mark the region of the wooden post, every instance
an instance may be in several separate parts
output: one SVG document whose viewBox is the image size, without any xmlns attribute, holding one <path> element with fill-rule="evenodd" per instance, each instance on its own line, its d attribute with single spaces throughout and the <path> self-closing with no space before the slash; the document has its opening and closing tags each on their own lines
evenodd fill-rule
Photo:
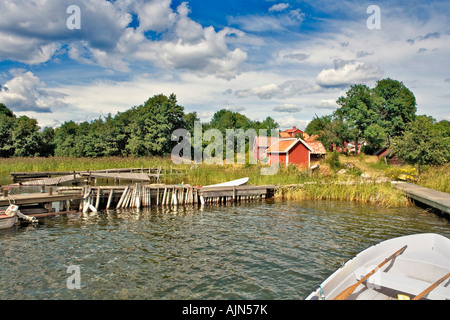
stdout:
<svg viewBox="0 0 450 320">
<path fill-rule="evenodd" d="M 118 203 L 116 207 L 116 209 L 121 207 L 123 202 L 124 202 L 125 197 L 128 190 L 128 185 L 124 190 Z"/>
<path fill-rule="evenodd" d="M 110 193 L 109 195 L 107 204 L 106 209 L 109 210 L 112 200 L 114 196 L 114 189 L 112 188 L 110 189 Z"/>
<path fill-rule="evenodd" d="M 97 211 L 98 210 L 100 202 L 100 198 L 101 190 L 100 188 L 97 188 L 97 195 L 95 207 Z"/>
<path fill-rule="evenodd" d="M 157 188 L 156 201 L 156 205 L 158 208 L 159 204 L 159 199 L 160 195 L 159 191 L 159 187 Z"/>
</svg>

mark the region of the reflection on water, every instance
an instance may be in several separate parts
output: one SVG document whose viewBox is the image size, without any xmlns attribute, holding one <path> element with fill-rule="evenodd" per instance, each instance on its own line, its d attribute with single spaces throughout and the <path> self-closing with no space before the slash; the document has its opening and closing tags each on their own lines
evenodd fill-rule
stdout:
<svg viewBox="0 0 450 320">
<path fill-rule="evenodd" d="M 200 208 L 191 208 L 113 211 L 87 216 L 79 214 L 47 219 L 40 225 L 0 231 L 0 291 L 5 299 L 303 299 L 321 282 L 345 261 L 372 244 L 393 237 L 417 233 L 434 232 L 450 237 L 450 222 L 418 208 L 398 208 L 382 209 L 375 206 L 341 202 L 281 202 L 267 201 L 262 202 Z M 73 264 L 81 267 L 81 290 L 68 290 L 66 283 L 68 277 L 67 268 Z"/>
</svg>

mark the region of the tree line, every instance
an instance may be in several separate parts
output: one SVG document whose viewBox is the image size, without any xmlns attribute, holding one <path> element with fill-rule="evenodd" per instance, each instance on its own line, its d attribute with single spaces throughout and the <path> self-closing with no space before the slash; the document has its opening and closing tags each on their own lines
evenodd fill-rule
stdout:
<svg viewBox="0 0 450 320">
<path fill-rule="evenodd" d="M 192 137 L 194 136 L 194 125 L 196 121 L 200 122 L 196 112 L 185 113 L 184 107 L 178 105 L 175 93 L 168 96 L 161 94 L 149 98 L 144 104 L 133 107 L 124 112 L 119 112 L 114 116 L 110 115 L 87 122 L 77 123 L 73 121 L 67 121 L 56 129 L 48 127 L 41 129 L 36 120 L 25 116 L 18 117 L 5 105 L 0 103 L 0 157 L 47 157 L 51 156 L 74 157 L 138 156 L 161 156 L 170 154 L 177 142 L 172 140 L 172 134 L 176 129 L 183 128 L 189 131 Z M 202 132 L 214 128 L 222 132 L 224 137 L 226 129 L 241 129 L 245 131 L 249 129 L 276 129 L 279 125 L 269 116 L 263 121 L 254 121 L 239 113 L 223 109 L 214 114 L 210 122 L 202 123 Z"/>
<path fill-rule="evenodd" d="M 396 153 L 399 158 L 410 164 L 442 164 L 450 161 L 450 122 L 446 120 L 438 122 L 431 117 L 424 115 L 417 115 L 416 99 L 414 95 L 402 82 L 388 78 L 377 82 L 375 87 L 371 88 L 363 84 L 354 85 L 346 92 L 345 96 L 340 97 L 337 101 L 339 108 L 331 114 L 320 117 L 316 116 L 308 125 L 305 130 L 309 135 L 316 134 L 328 150 L 335 146 L 343 147 L 345 142 L 354 142 L 358 149 L 358 143 L 362 145 L 362 153 L 372 154 L 383 147 L 389 147 Z"/>
</svg>

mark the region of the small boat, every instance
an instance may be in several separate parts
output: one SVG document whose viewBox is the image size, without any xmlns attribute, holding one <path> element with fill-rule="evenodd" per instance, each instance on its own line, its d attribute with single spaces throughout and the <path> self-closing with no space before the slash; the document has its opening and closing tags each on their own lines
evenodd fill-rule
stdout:
<svg viewBox="0 0 450 320">
<path fill-rule="evenodd" d="M 4 229 L 8 229 L 14 226 L 18 221 L 17 210 L 18 212 L 18 207 L 14 205 L 10 205 L 4 212 L 2 210 L 0 213 L 0 230 Z"/>
<path fill-rule="evenodd" d="M 305 300 L 417 300 L 421 299 L 436 300 L 450 300 L 450 239 L 438 234 L 427 233 L 400 237 L 384 241 L 362 251 L 327 278 L 317 289 L 308 296 Z"/>
<path fill-rule="evenodd" d="M 213 185 L 203 186 L 206 187 L 221 187 L 234 186 L 238 186 L 245 185 L 249 180 L 249 178 L 247 177 L 245 178 L 239 179 L 223 183 Z"/>
</svg>

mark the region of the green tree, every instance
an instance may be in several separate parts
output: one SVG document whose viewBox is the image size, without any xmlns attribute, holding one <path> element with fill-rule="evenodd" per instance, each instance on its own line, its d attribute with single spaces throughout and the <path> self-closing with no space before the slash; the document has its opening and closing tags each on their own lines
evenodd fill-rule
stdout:
<svg viewBox="0 0 450 320">
<path fill-rule="evenodd" d="M 14 156 L 21 157 L 32 157 L 40 155 L 40 150 L 42 142 L 41 137 L 39 133 L 39 127 L 36 119 L 29 118 L 26 116 L 20 116 L 16 121 L 13 128 L 12 133 L 12 145 L 14 149 Z"/>
<path fill-rule="evenodd" d="M 16 118 L 11 110 L 7 108 L 4 104 L 0 103 L 0 156 L 5 158 L 10 157 L 14 155 L 14 150 L 12 138 L 12 131 L 16 122 Z"/>
<path fill-rule="evenodd" d="M 337 100 L 337 104 L 341 106 L 335 113 L 340 117 L 348 124 L 349 128 L 354 134 L 354 140 L 356 145 L 361 142 L 361 140 L 366 138 L 365 135 L 367 129 L 372 125 L 381 123 L 381 119 L 378 108 L 376 96 L 375 96 L 370 88 L 365 85 L 353 85 L 347 93 L 345 97 L 341 97 Z M 358 150 L 356 150 L 357 154 Z"/>
<path fill-rule="evenodd" d="M 402 82 L 388 78 L 378 81 L 376 86 L 373 90 L 376 96 L 376 101 L 379 113 L 381 117 L 383 127 L 387 134 L 393 137 L 401 135 L 404 131 L 408 123 L 415 120 L 417 108 L 416 107 L 416 99 L 414 95 Z"/>
<path fill-rule="evenodd" d="M 39 152 L 40 156 L 46 157 L 53 156 L 55 151 L 55 142 L 54 144 L 55 131 L 53 128 L 49 127 L 45 127 L 41 133 L 40 132 L 41 138 L 40 137 L 41 142 L 41 146 Z"/>
<path fill-rule="evenodd" d="M 65 157 L 73 157 L 82 156 L 77 152 L 78 130 L 79 126 L 73 121 L 68 121 L 63 124 L 58 128 L 55 131 L 54 144 L 55 142 L 55 155 Z"/>
<path fill-rule="evenodd" d="M 435 122 L 431 117 L 423 116 L 418 116 L 416 120 L 407 125 L 403 135 L 398 137 L 394 138 L 392 142 L 393 150 L 402 160 L 409 164 L 418 166 L 418 172 L 420 178 L 420 169 L 421 165 L 439 165 L 448 162 L 450 159 L 450 137 L 444 137 L 435 127 Z"/>
<path fill-rule="evenodd" d="M 131 129 L 130 138 L 128 141 L 127 148 L 131 155 L 136 156 L 159 155 L 169 154 L 172 150 L 176 143 L 171 141 L 171 137 L 174 130 L 184 127 L 183 115 L 185 109 L 177 104 L 176 96 L 172 94 L 168 97 L 161 94 L 153 97 L 146 101 L 144 105 L 136 108 L 130 128 Z"/>
</svg>

